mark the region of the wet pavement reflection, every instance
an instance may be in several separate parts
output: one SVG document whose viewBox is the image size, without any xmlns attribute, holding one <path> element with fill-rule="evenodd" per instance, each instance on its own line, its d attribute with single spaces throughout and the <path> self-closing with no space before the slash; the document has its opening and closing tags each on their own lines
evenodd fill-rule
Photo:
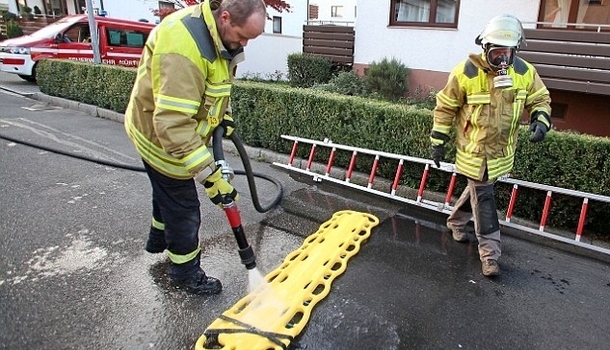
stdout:
<svg viewBox="0 0 610 350">
<path fill-rule="evenodd" d="M 559 267 L 553 272 L 541 272 L 548 269 L 548 263 L 535 258 L 541 255 L 551 255 L 550 261 L 580 259 L 561 252 L 547 252 L 545 247 L 505 236 L 505 253 L 502 260 L 503 275 L 492 280 L 481 275 L 475 237 L 468 243 L 454 242 L 444 224 L 444 217 L 425 213 L 415 208 L 402 208 L 391 203 L 373 199 L 363 200 L 353 193 L 343 197 L 341 191 L 319 188 L 315 185 L 294 192 L 282 201 L 281 207 L 265 217 L 260 226 L 248 227 L 246 232 L 255 233 L 250 239 L 263 271 L 268 272 L 278 265 L 287 254 L 298 247 L 306 236 L 312 233 L 335 212 L 341 210 L 363 211 L 377 215 L 381 221 L 360 251 L 350 261 L 344 274 L 335 279 L 328 296 L 315 306 L 305 330 L 291 343 L 289 349 L 327 349 L 346 350 L 371 348 L 378 349 L 450 349 L 525 348 L 540 349 L 561 348 L 569 337 L 572 344 L 574 335 L 548 333 L 548 329 L 563 328 L 571 323 L 564 310 L 567 299 L 563 298 L 567 285 L 556 281 L 577 278 Z M 232 247 L 233 243 L 229 240 L 213 247 L 214 258 L 207 262 L 226 266 L 228 262 L 218 258 L 226 255 L 227 260 L 236 260 L 232 248 L 222 254 L 223 247 Z M 591 310 L 574 305 L 569 316 L 574 317 L 589 317 Z M 551 317 L 555 326 L 546 323 Z M 581 292 L 589 287 L 581 284 Z M 549 288 L 545 281 L 550 281 L 553 288 Z M 601 263 L 601 268 L 607 270 L 607 266 Z"/>
</svg>

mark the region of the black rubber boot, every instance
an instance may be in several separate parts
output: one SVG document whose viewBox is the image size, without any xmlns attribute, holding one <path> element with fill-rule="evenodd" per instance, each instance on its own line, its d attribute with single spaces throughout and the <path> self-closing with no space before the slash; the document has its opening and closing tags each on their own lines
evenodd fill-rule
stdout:
<svg viewBox="0 0 610 350">
<path fill-rule="evenodd" d="M 200 266 L 199 254 L 195 259 L 183 264 L 175 264 L 171 262 L 169 270 L 170 274 L 170 278 L 173 285 L 179 288 L 183 288 L 188 293 L 201 295 L 204 294 L 219 294 L 222 290 L 222 283 L 216 278 L 207 276 Z"/>
<path fill-rule="evenodd" d="M 164 236 L 164 231 L 159 230 L 151 227 L 149 234 L 148 239 L 146 243 L 145 250 L 150 253 L 162 253 L 167 249 L 167 245 Z"/>
<path fill-rule="evenodd" d="M 181 278 L 172 278 L 172 281 L 175 286 L 179 288 L 182 288 L 189 293 L 194 294 L 200 295 L 205 294 L 219 294 L 222 290 L 222 285 L 220 281 L 216 278 L 207 276 L 203 270 L 199 269 L 196 273 L 188 277 Z"/>
</svg>

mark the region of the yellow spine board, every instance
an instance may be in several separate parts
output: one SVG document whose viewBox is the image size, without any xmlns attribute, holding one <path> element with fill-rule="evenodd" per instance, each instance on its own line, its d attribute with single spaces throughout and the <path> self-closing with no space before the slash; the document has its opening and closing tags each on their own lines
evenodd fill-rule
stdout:
<svg viewBox="0 0 610 350">
<path fill-rule="evenodd" d="M 360 250 L 360 244 L 370 236 L 371 229 L 379 223 L 379 219 L 371 214 L 352 211 L 338 211 L 314 233 L 308 237 L 300 247 L 288 255 L 280 266 L 265 276 L 265 283 L 237 302 L 233 307 L 226 311 L 210 325 L 196 343 L 195 350 L 211 349 L 240 350 L 273 350 L 286 349 L 290 343 L 303 329 L 309 319 L 312 308 L 329 293 L 332 281 L 345 271 L 348 260 Z"/>
</svg>

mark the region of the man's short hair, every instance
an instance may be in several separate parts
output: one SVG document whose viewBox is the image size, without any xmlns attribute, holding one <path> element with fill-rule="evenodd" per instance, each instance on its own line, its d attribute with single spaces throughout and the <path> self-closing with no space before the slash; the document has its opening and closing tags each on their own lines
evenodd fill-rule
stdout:
<svg viewBox="0 0 610 350">
<path fill-rule="evenodd" d="M 226 10 L 231 16 L 231 21 L 234 25 L 241 26 L 245 24 L 247 20 L 252 14 L 257 13 L 266 14 L 266 6 L 263 0 L 222 0 L 218 7 L 215 11 L 219 14 Z"/>
</svg>

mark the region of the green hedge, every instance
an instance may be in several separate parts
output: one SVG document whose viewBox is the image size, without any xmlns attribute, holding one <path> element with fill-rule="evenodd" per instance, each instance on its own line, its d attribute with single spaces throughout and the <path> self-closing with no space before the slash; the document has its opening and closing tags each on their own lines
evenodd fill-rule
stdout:
<svg viewBox="0 0 610 350">
<path fill-rule="evenodd" d="M 90 104 L 123 113 L 127 105 L 136 74 L 135 69 L 116 66 L 102 65 L 66 60 L 41 60 L 36 67 L 36 76 L 41 92 L 50 95 Z"/>
<path fill-rule="evenodd" d="M 296 53 L 287 56 L 288 76 L 291 85 L 295 87 L 303 87 L 307 88 L 317 84 L 327 83 L 332 76 L 333 67 L 333 63 L 328 59 L 318 56 Z"/>
<path fill-rule="evenodd" d="M 543 143 L 533 143 L 529 142 L 530 133 L 524 127 L 519 134 L 519 145 L 516 155 L 516 164 L 512 175 L 516 178 L 574 190 L 610 196 L 610 138 L 604 137 L 596 137 L 569 132 L 549 132 Z M 548 225 L 567 228 L 574 232 L 577 227 L 582 201 L 568 196 L 553 194 Z M 610 205 L 590 200 L 587 217 L 587 229 L 605 235 L 609 235 L 607 221 L 610 216 Z M 526 218 L 540 220 L 541 212 L 527 213 L 534 208 L 543 208 L 545 196 L 540 190 L 530 195 L 531 191 L 524 191 L 519 196 L 517 210 L 515 214 Z"/>
<path fill-rule="evenodd" d="M 336 143 L 375 150 L 424 158 L 429 158 L 429 133 L 432 126 L 432 114 L 431 110 L 401 103 L 393 103 L 335 94 L 321 90 L 294 88 L 284 85 L 255 82 L 237 81 L 233 88 L 232 105 L 238 129 L 246 144 L 288 154 L 293 144 L 280 138 L 282 134 L 321 140 L 327 138 Z M 594 137 L 573 133 L 550 131 L 543 143 L 530 143 L 527 126 L 520 126 L 515 166 L 512 176 L 518 179 L 603 195 L 610 196 L 610 138 Z M 120 112 L 124 112 L 135 77 L 135 70 L 116 67 L 57 60 L 39 62 L 38 79 L 42 93 L 84 102 Z M 554 195 L 547 226 L 562 228 L 574 232 L 578 221 L 582 201 L 572 197 Z M 540 219 L 546 193 L 520 188 L 514 215 L 536 222 Z M 586 226 L 587 234 L 610 236 L 607 227 L 610 205 L 590 200 Z M 418 188 L 424 165 L 406 164 L 401 184 L 413 188 Z M 445 192 L 451 175 L 440 171 L 431 171 L 426 190 Z M 507 208 L 511 186 L 499 183 L 497 187 L 498 208 Z M 380 164 L 378 175 L 393 180 L 397 163 Z M 355 170 L 369 173 L 372 162 L 372 157 L 359 156 Z M 336 166 L 347 167 L 351 154 L 338 153 L 335 159 Z M 329 150 L 322 148 L 316 152 L 316 161 L 327 162 Z M 447 150 L 447 161 L 455 161 L 455 149 L 450 145 Z M 301 146 L 298 157 L 308 158 L 309 150 Z M 454 194 L 458 195 L 466 182 L 461 178 Z"/>
</svg>

